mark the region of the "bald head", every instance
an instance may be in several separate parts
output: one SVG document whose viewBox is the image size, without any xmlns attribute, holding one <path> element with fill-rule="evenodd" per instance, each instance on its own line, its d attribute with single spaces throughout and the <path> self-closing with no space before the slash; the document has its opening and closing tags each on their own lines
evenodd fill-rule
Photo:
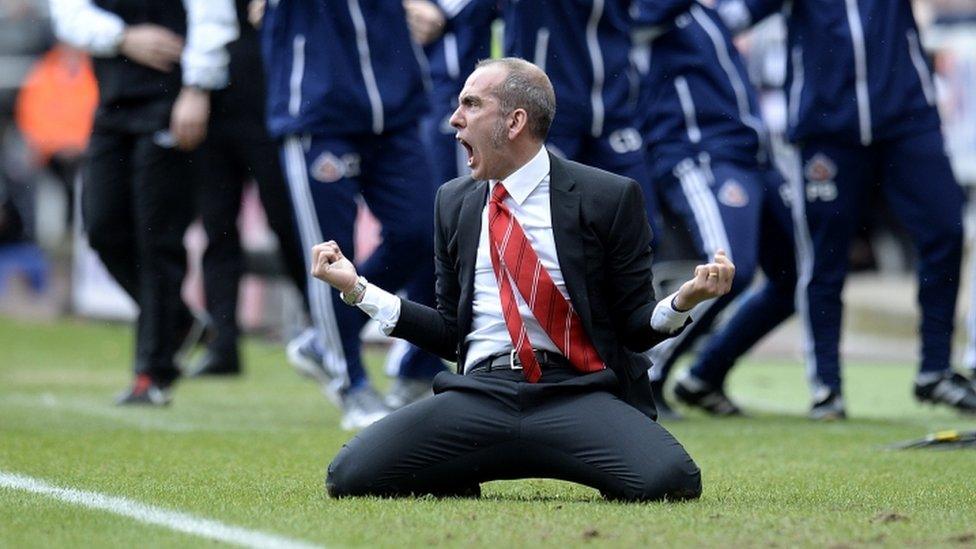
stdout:
<svg viewBox="0 0 976 549">
<path fill-rule="evenodd" d="M 549 78 L 539 67 L 523 59 L 518 58 L 484 59 L 476 65 L 475 70 L 488 67 L 502 67 L 507 72 L 502 82 L 493 88 L 492 93 L 498 100 L 504 117 L 517 109 L 524 109 L 527 115 L 527 127 L 531 135 L 540 141 L 545 141 L 556 110 L 555 94 Z"/>
</svg>

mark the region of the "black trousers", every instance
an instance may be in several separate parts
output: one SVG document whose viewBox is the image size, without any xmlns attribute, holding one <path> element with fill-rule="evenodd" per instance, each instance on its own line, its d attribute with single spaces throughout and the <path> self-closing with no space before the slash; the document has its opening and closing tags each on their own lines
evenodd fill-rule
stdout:
<svg viewBox="0 0 976 549">
<path fill-rule="evenodd" d="M 203 272 L 207 309 L 214 322 L 216 336 L 210 347 L 221 356 L 236 356 L 239 327 L 236 320 L 239 284 L 243 269 L 243 260 L 237 223 L 243 187 L 252 177 L 256 183 L 269 225 L 277 237 L 283 262 L 288 275 L 304 298 L 306 285 L 306 267 L 298 236 L 293 207 L 278 156 L 278 147 L 268 135 L 259 117 L 247 116 L 246 118 L 226 121 L 216 119 L 198 156 L 200 181 L 198 207 L 208 239 L 208 245 L 203 258 Z"/>
<path fill-rule="evenodd" d="M 361 432 L 343 447 L 329 467 L 326 485 L 331 496 L 400 496 L 432 494 L 438 496 L 479 494 L 478 483 L 494 480 L 536 477 L 566 480 L 596 488 L 608 499 L 634 501 L 697 498 L 701 492 L 700 470 L 681 445 L 661 426 L 611 393 L 618 381 L 610 370 L 582 376 L 564 368 L 545 371 L 539 384 L 526 383 L 518 371 L 500 371 L 462 376 L 442 372 L 434 380 L 435 396 L 402 408 Z"/>
<path fill-rule="evenodd" d="M 186 268 L 186 255 L 182 240 L 191 216 L 192 187 L 188 155 L 166 145 L 167 134 L 133 133 L 96 128 L 90 140 L 82 194 L 82 215 L 90 243 L 114 278 L 138 305 L 135 371 L 148 374 L 159 384 L 167 385 L 180 374 L 172 358 L 180 342 L 182 327 L 186 324 L 188 314 L 181 298 L 180 291 Z"/>
</svg>

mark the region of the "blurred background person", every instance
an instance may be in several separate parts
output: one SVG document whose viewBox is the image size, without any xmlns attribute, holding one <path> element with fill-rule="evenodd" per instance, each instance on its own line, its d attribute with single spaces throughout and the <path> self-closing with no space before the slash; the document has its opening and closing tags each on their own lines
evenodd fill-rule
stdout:
<svg viewBox="0 0 976 549">
<path fill-rule="evenodd" d="M 194 171 L 198 178 L 197 207 L 208 239 L 202 265 L 206 309 L 213 326 L 213 334 L 204 353 L 188 365 L 189 375 L 235 375 L 241 372 L 238 342 L 240 330 L 237 319 L 239 289 L 244 263 L 238 224 L 244 185 L 253 179 L 257 186 L 268 223 L 276 236 L 285 273 L 304 298 L 307 270 L 297 231 L 293 207 L 278 155 L 278 145 L 269 137 L 265 124 L 265 83 L 258 31 L 248 22 L 248 0 L 235 0 L 240 36 L 227 46 L 229 57 L 229 85 L 211 93 L 211 111 L 206 138 L 195 156 Z"/>
<path fill-rule="evenodd" d="M 186 267 L 186 255 L 182 242 L 192 209 L 192 182 L 189 151 L 197 146 L 205 136 L 209 111 L 209 92 L 227 84 L 227 54 L 224 46 L 237 36 L 237 25 L 231 0 L 97 0 L 52 0 L 51 11 L 57 38 L 93 54 L 100 99 L 87 155 L 82 211 L 90 242 L 112 275 L 139 307 L 136 334 L 135 380 L 130 388 L 119 396 L 116 403 L 162 405 L 169 402 L 169 388 L 181 374 L 173 359 L 192 320 L 179 294 Z"/>
<path fill-rule="evenodd" d="M 493 21 L 497 18 L 497 0 L 440 0 L 436 4 L 426 0 L 406 0 L 404 4 L 412 36 L 417 43 L 423 45 L 428 64 L 431 83 L 430 94 L 431 110 L 421 119 L 422 137 L 430 158 L 436 183 L 442 183 L 468 173 L 467 156 L 455 137 L 456 130 L 448 122 L 458 104 L 458 97 L 467 76 L 474 68 L 476 62 L 490 57 Z"/>
<path fill-rule="evenodd" d="M 794 174 L 796 219 L 795 236 L 799 259 L 796 304 L 805 329 L 807 366 L 813 395 L 811 417 L 838 418 L 846 416 L 842 393 L 839 350 L 842 306 L 841 295 L 848 267 L 848 246 L 865 202 L 865 191 L 876 178 L 882 180 L 883 196 L 912 236 L 918 251 L 918 302 L 921 308 L 922 357 L 914 385 L 916 400 L 944 405 L 966 412 L 976 412 L 976 391 L 970 382 L 950 369 L 951 343 L 961 263 L 963 192 L 956 182 L 944 149 L 930 68 L 921 46 L 910 3 L 865 1 L 828 4 L 807 0 L 796 0 L 788 14 L 788 82 L 789 138 L 798 148 Z M 729 0 L 720 2 L 718 10 L 733 31 L 741 30 L 783 7 L 780 0 Z M 720 379 L 731 365 L 737 356 L 730 355 L 720 363 L 701 366 L 692 372 L 700 379 Z M 744 323 L 758 322 L 771 329 L 775 319 L 752 317 L 727 326 L 727 330 L 741 329 Z M 756 313 L 776 315 L 782 308 L 768 308 Z"/>
<path fill-rule="evenodd" d="M 422 50 L 411 38 L 401 2 L 351 2 L 326 8 L 311 2 L 292 1 L 267 3 L 262 22 L 262 44 L 268 80 L 268 127 L 273 136 L 284 140 L 282 157 L 297 216 L 304 252 L 309 255 L 314 244 L 332 238 L 353 256 L 357 202 L 362 198 L 382 225 L 382 243 L 359 268 L 359 272 L 377 285 L 406 292 L 407 298 L 433 305 L 433 201 L 435 185 L 420 135 L 420 119 L 428 107 Z M 289 356 L 301 370 L 315 374 L 343 411 L 342 429 L 360 429 L 385 416 L 390 409 L 372 386 L 362 363 L 360 332 L 368 317 L 342 303 L 340 294 L 320 284 L 308 284 L 309 302 L 316 332 L 290 346 Z M 397 375 L 388 403 L 402 405 L 430 394 L 431 378 L 445 368 L 439 358 L 411 346 L 393 347 Z"/>
<path fill-rule="evenodd" d="M 715 10 L 693 0 L 675 0 L 667 2 L 642 2 L 637 17 L 638 30 L 635 60 L 643 75 L 640 113 L 646 120 L 642 128 L 658 203 L 678 220 L 682 228 L 665 226 L 666 240 L 673 241 L 678 233 L 687 233 L 698 256 L 706 259 L 723 249 L 737 266 L 731 292 L 720 299 L 701 303 L 692 314 L 694 321 L 683 333 L 650 350 L 652 389 L 662 418 L 677 418 L 664 396 L 663 387 L 673 363 L 700 337 L 708 332 L 717 315 L 750 284 L 760 263 L 767 277 L 766 290 L 784 296 L 790 305 L 796 278 L 789 207 L 784 200 L 785 180 L 770 163 L 768 138 L 759 109 L 756 94 L 731 35 Z M 674 389 L 680 400 L 722 415 L 739 415 L 740 409 L 725 396 L 722 382 L 713 384 L 689 375 L 678 381 Z"/>
</svg>

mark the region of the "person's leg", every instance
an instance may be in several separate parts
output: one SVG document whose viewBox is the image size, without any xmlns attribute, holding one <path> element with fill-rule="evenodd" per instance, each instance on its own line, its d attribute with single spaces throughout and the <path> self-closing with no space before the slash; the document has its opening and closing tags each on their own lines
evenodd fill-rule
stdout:
<svg viewBox="0 0 976 549">
<path fill-rule="evenodd" d="M 311 265 L 311 251 L 313 246 L 326 240 L 335 240 L 349 257 L 355 257 L 353 231 L 357 209 L 356 198 L 359 193 L 360 154 L 348 140 L 321 136 L 287 138 L 283 146 L 283 161 L 295 211 L 307 265 Z M 322 343 L 323 365 L 331 382 L 324 388 L 333 400 L 341 393 L 369 384 L 360 359 L 360 331 L 367 318 L 359 311 L 342 303 L 338 293 L 324 284 L 309 277 L 308 288 L 311 316 Z"/>
<path fill-rule="evenodd" d="M 405 407 L 361 432 L 342 448 L 329 467 L 326 487 L 333 497 L 352 496 L 469 495 L 478 493 L 477 484 L 493 480 L 544 477 L 577 482 L 596 488 L 609 498 L 630 501 L 698 498 L 701 489 L 699 469 L 676 440 L 659 425 L 605 390 L 554 383 L 527 384 L 517 372 L 491 374 L 438 378 L 440 387 L 450 386 L 432 398 Z M 579 375 L 570 373 L 558 378 L 562 381 Z"/>
<path fill-rule="evenodd" d="M 435 306 L 434 289 L 433 241 L 433 208 L 435 187 L 423 148 L 418 128 L 409 128 L 371 139 L 363 159 L 362 192 L 367 204 L 382 226 L 382 243 L 359 269 L 360 273 L 369 280 L 390 291 L 404 290 L 408 299 L 431 306 Z M 390 356 L 398 363 L 387 369 L 402 378 L 422 380 L 426 383 L 445 368 L 438 357 L 412 346 L 398 345 L 400 352 Z"/>
<path fill-rule="evenodd" d="M 842 315 L 841 293 L 847 275 L 849 244 L 859 222 L 864 193 L 871 175 L 872 150 L 824 141 L 804 143 L 800 150 L 800 162 L 795 177 L 790 177 L 794 187 L 795 240 L 798 260 L 798 278 L 796 294 L 796 305 L 805 333 L 805 355 L 814 401 L 821 401 L 833 394 L 842 394 L 839 351 Z"/>
<path fill-rule="evenodd" d="M 517 478 L 534 477 L 554 478 L 583 484 L 597 489 L 608 499 L 630 501 L 676 500 L 693 499 L 701 495 L 701 477 L 699 468 L 678 441 L 661 425 L 607 391 L 595 391 L 547 399 L 527 412 L 520 426 L 521 454 Z"/>
<path fill-rule="evenodd" d="M 133 136 L 98 130 L 94 130 L 89 143 L 81 196 L 82 204 L 82 217 L 90 246 L 95 250 L 111 275 L 133 300 L 138 302 L 138 280 L 136 256 L 135 223 L 133 217 L 132 160 Z"/>
<path fill-rule="evenodd" d="M 193 185 L 188 154 L 172 148 L 160 147 L 149 134 L 138 137 L 133 154 L 133 183 L 135 231 L 137 243 L 139 272 L 140 369 L 162 387 L 169 385 L 180 375 L 174 361 L 174 354 L 181 343 L 180 332 L 186 320 L 186 308 L 181 297 L 181 289 L 186 270 L 187 257 L 183 244 L 184 234 L 192 215 Z"/>
<path fill-rule="evenodd" d="M 477 391 L 450 389 L 402 408 L 363 430 L 343 446 L 329 466 L 326 482 L 327 492 L 334 497 L 357 496 L 404 496 L 432 494 L 438 496 L 478 495 L 478 483 L 495 479 L 517 451 L 519 414 L 515 400 L 514 382 L 502 382 Z M 461 377 L 453 374 L 444 374 L 456 380 Z"/>
<path fill-rule="evenodd" d="M 915 387 L 915 396 L 921 400 L 945 404 L 976 413 L 976 390 L 960 376 L 953 376 L 950 366 L 954 316 L 959 284 L 963 238 L 962 213 L 965 195 L 953 176 L 940 131 L 935 129 L 925 133 L 907 136 L 885 145 L 882 156 L 885 178 L 883 189 L 892 209 L 910 233 L 917 247 L 919 258 L 917 269 L 919 284 L 918 299 L 922 312 L 920 327 L 922 342 L 922 359 Z"/>
<path fill-rule="evenodd" d="M 306 309 L 308 309 L 307 274 L 310 267 L 306 264 L 296 221 L 295 210 L 278 153 L 278 145 L 271 140 L 262 124 L 258 123 L 249 131 L 234 142 L 237 161 L 247 168 L 247 174 L 255 180 L 269 226 L 277 237 L 280 254 L 287 274 L 301 295 Z"/>
<path fill-rule="evenodd" d="M 202 261 L 202 268 L 207 310 L 215 328 L 215 338 L 209 343 L 205 362 L 194 368 L 193 374 L 236 373 L 240 371 L 238 348 L 239 329 L 237 319 L 239 285 L 243 270 L 242 250 L 237 225 L 245 176 L 243 165 L 239 163 L 225 136 L 212 133 L 201 149 L 197 152 L 195 166 L 199 185 L 197 197 L 199 211 L 208 242 Z"/>
<path fill-rule="evenodd" d="M 705 342 L 690 370 L 690 374 L 713 387 L 723 387 L 728 374 L 738 359 L 746 353 L 761 339 L 793 314 L 796 277 L 796 265 L 792 235 L 793 231 L 789 208 L 784 200 L 783 188 L 788 186 L 778 172 L 769 166 L 764 175 L 763 208 L 759 239 L 759 263 L 766 277 L 761 286 L 743 297 L 731 318 Z"/>
<path fill-rule="evenodd" d="M 446 112 L 437 111 L 424 117 L 421 122 L 421 137 L 432 169 L 435 185 L 440 185 L 463 174 L 471 172 L 467 165 L 467 156 L 463 148 L 455 138 L 456 129 L 451 126 L 449 120 L 458 101 L 454 100 L 450 110 Z"/>
<path fill-rule="evenodd" d="M 652 380 L 665 380 L 675 362 L 702 335 L 708 333 L 715 318 L 732 300 L 748 287 L 753 278 L 757 262 L 759 231 L 765 184 L 764 175 L 758 168 L 745 168 L 729 163 L 713 163 L 688 159 L 675 167 L 673 175 L 661 181 L 661 189 L 668 206 L 682 218 L 693 240 L 697 244 L 703 260 L 711 260 L 719 249 L 723 249 L 737 268 L 731 291 L 721 298 L 701 304 L 692 313 L 693 323 L 678 336 L 670 339 L 651 350 L 650 357 L 654 365 L 651 375 Z"/>
</svg>

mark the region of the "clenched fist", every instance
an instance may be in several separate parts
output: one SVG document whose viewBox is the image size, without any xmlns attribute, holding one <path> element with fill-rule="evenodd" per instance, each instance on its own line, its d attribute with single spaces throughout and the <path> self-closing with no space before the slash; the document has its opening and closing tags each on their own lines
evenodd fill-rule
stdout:
<svg viewBox="0 0 976 549">
<path fill-rule="evenodd" d="M 680 287 L 674 299 L 674 306 L 681 310 L 689 310 L 704 301 L 722 296 L 730 291 L 735 271 L 735 267 L 724 251 L 720 249 L 716 253 L 713 261 L 704 265 L 698 265 L 695 269 L 695 276 Z"/>
<path fill-rule="evenodd" d="M 343 255 L 338 245 L 333 240 L 314 246 L 312 250 L 312 261 L 311 272 L 312 276 L 329 284 L 341 292 L 349 292 L 354 288 L 359 276 L 352 262 Z"/>
</svg>

